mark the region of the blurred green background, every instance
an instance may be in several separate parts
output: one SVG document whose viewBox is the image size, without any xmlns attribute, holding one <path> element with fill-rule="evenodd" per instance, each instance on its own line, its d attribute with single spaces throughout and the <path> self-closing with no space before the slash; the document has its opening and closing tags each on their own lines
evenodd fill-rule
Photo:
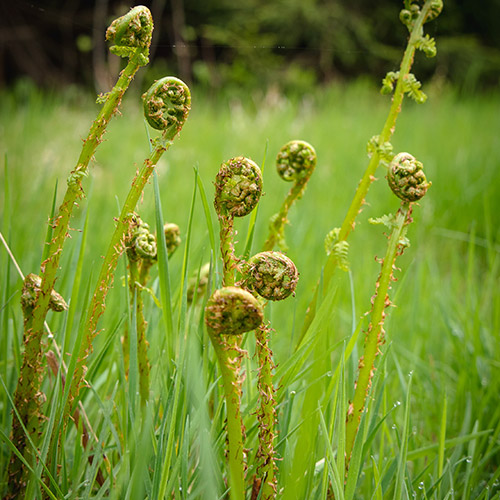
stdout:
<svg viewBox="0 0 500 500">
<path fill-rule="evenodd" d="M 386 71 L 397 68 L 407 35 L 406 28 L 398 21 L 398 13 L 404 2 L 357 0 L 347 2 L 336 0 L 238 0 L 151 0 L 143 3 L 151 9 L 155 22 L 152 50 L 152 64 L 138 77 L 139 83 L 170 74 L 178 75 L 189 84 L 198 84 L 214 91 L 222 89 L 274 88 L 279 91 L 304 93 L 314 84 L 364 77 L 379 80 Z M 104 39 L 105 29 L 112 19 L 124 13 L 135 4 L 121 0 L 80 0 L 31 2 L 3 2 L 0 24 L 0 86 L 7 86 L 26 76 L 40 86 L 57 88 L 73 83 L 100 91 L 108 89 L 116 73 L 118 61 L 114 56 L 109 57 Z M 500 84 L 500 1 L 446 0 L 443 15 L 427 27 L 430 35 L 439 38 L 438 57 L 434 60 L 419 59 L 414 70 L 424 79 L 448 80 L 461 90 L 471 92 Z"/>
</svg>

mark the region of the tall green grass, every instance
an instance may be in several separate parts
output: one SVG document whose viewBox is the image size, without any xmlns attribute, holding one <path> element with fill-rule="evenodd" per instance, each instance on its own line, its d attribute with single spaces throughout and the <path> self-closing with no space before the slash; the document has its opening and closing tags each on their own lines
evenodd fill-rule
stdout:
<svg viewBox="0 0 500 500">
<path fill-rule="evenodd" d="M 328 230 L 339 225 L 366 164 L 366 141 L 379 130 L 387 111 L 388 99 L 364 84 L 318 89 L 298 101 L 256 92 L 244 100 L 220 96 L 211 100 L 193 91 L 193 109 L 178 141 L 158 167 L 158 176 L 147 188 L 138 211 L 151 228 L 170 220 L 180 225 L 184 244 L 170 260 L 160 251 L 159 268 L 152 277 L 152 290 L 162 308 L 150 296 L 144 295 L 150 349 L 152 398 L 145 412 L 141 412 L 137 390 L 137 366 L 131 355 L 130 374 L 126 379 L 119 336 L 127 323 L 134 325 L 125 277 L 126 262 L 118 269 L 91 359 L 82 404 L 98 440 L 85 450 L 78 444 L 82 430 L 70 426 L 58 462 L 62 467 L 59 498 L 223 498 L 224 413 L 215 374 L 216 364 L 201 317 L 202 306 L 187 307 L 186 279 L 218 254 L 214 242 L 213 180 L 222 160 L 242 154 L 264 164 L 264 195 L 259 207 L 252 249 L 260 249 L 267 235 L 267 223 L 288 190 L 274 172 L 273 159 L 283 143 L 298 137 L 315 145 L 319 163 L 301 202 L 292 209 L 286 232 L 290 255 L 301 273 L 295 298 L 267 308 L 276 332 L 270 337 L 281 385 L 277 395 L 280 498 L 325 498 L 330 490 L 338 498 L 442 498 L 487 499 L 499 496 L 500 426 L 499 392 L 500 270 L 500 189 L 499 164 L 500 94 L 463 98 L 446 88 L 432 87 L 424 107 L 406 101 L 392 142 L 396 151 L 406 150 L 422 161 L 433 184 L 414 216 L 408 235 L 413 246 L 400 258 L 392 293 L 394 304 L 386 321 L 387 341 L 372 387 L 370 410 L 362 422 L 346 486 L 343 476 L 344 417 L 356 375 L 358 352 L 379 268 L 374 257 L 383 255 L 386 242 L 379 226 L 371 226 L 367 219 L 395 211 L 398 205 L 388 191 L 381 169 L 350 241 L 350 273 L 342 273 L 310 335 L 297 350 L 306 307 L 325 260 L 323 240 Z M 1 231 L 25 275 L 39 268 L 56 184 L 63 183 L 93 116 L 89 98 L 76 92 L 49 96 L 26 86 L 0 96 Z M 57 290 L 70 300 L 69 312 L 47 319 L 68 365 L 81 323 L 116 216 L 133 177 L 149 147 L 138 100 L 131 93 L 125 101 L 121 115 L 112 122 L 94 160 L 92 180 L 87 181 L 87 198 L 81 202 L 62 258 Z M 19 370 L 22 327 L 19 299 L 22 282 L 3 247 L 0 253 L 1 300 L 0 321 L 1 432 L 0 471 L 7 470 L 11 401 Z M 242 405 L 251 457 L 257 449 L 255 362 L 250 341 Z M 58 426 L 64 393 L 59 377 L 48 375 L 43 387 L 47 397 L 48 429 Z M 244 252 L 248 221 L 237 221 L 237 253 Z M 42 458 L 49 453 L 50 432 L 42 442 Z M 34 480 L 29 494 L 40 497 L 41 485 Z M 95 479 L 100 469 L 107 482 L 100 488 Z"/>
</svg>

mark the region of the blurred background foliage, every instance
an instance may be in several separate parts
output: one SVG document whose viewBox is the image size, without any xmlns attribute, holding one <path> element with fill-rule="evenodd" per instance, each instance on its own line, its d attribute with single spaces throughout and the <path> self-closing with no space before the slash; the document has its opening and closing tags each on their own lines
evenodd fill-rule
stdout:
<svg viewBox="0 0 500 500">
<path fill-rule="evenodd" d="M 138 85 L 167 74 L 175 74 L 208 90 L 265 88 L 283 92 L 304 92 L 313 85 L 364 77 L 377 82 L 388 71 L 397 68 L 407 37 L 406 28 L 399 22 L 398 13 L 403 3 L 392 0 L 353 0 L 346 2 L 334 0 L 152 0 L 143 2 L 152 10 L 155 23 L 151 63 L 146 72 L 140 72 Z M 127 11 L 134 3 L 114 0 L 48 0 L 40 2 L 21 0 L 14 2 L 3 2 L 0 23 L 0 87 L 9 87 L 21 78 L 28 78 L 38 86 L 53 88 L 76 84 L 99 91 L 107 90 L 119 67 L 118 57 L 108 55 L 104 33 L 111 20 Z M 445 10 L 438 20 L 428 25 L 427 31 L 438 38 L 438 57 L 428 62 L 424 57 L 417 58 L 415 72 L 419 78 L 451 83 L 465 93 L 497 87 L 500 82 L 500 0 L 445 0 Z"/>
</svg>

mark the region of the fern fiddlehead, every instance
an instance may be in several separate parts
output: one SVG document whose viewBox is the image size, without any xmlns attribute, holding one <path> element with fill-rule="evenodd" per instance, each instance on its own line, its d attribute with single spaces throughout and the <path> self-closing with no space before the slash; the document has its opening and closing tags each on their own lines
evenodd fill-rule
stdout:
<svg viewBox="0 0 500 500">
<path fill-rule="evenodd" d="M 127 237 L 134 223 L 134 210 L 146 184 L 163 154 L 171 145 L 174 138 L 179 134 L 188 116 L 191 106 L 191 95 L 188 86 L 180 80 L 174 77 L 166 77 L 153 84 L 152 88 L 143 95 L 143 101 L 156 100 L 158 94 L 162 94 L 165 84 L 175 89 L 176 94 L 183 96 L 182 113 L 183 119 L 175 122 L 165 122 L 161 129 L 161 136 L 152 140 L 153 150 L 135 177 L 123 206 L 102 264 L 85 323 L 85 334 L 79 350 L 79 355 L 71 385 L 65 411 L 69 414 L 74 400 L 78 396 L 86 370 L 85 363 L 92 350 L 92 343 L 97 331 L 97 324 L 105 308 L 105 299 L 113 281 L 113 275 L 119 258 L 125 249 Z M 167 99 L 163 101 L 162 114 L 179 113 L 179 102 L 173 103 Z M 148 120 L 148 110 L 152 107 L 145 105 L 145 116 Z M 155 107 L 155 113 L 159 112 Z"/>
<path fill-rule="evenodd" d="M 276 244 L 282 250 L 286 252 L 287 248 L 284 236 L 284 228 L 288 221 L 288 212 L 295 201 L 301 197 L 317 163 L 317 156 L 315 150 L 312 145 L 304 141 L 298 140 L 293 140 L 283 146 L 277 156 L 276 161 L 277 172 L 283 180 L 294 183 L 286 197 L 278 213 L 273 216 L 270 222 L 269 235 L 264 245 L 264 250 L 273 250 Z"/>
</svg>

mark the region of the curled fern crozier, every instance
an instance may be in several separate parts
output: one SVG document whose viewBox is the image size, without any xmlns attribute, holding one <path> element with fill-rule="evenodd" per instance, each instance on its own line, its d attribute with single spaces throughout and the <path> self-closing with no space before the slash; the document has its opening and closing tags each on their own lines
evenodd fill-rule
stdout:
<svg viewBox="0 0 500 500">
<path fill-rule="evenodd" d="M 310 177 L 316 165 L 317 157 L 314 147 L 310 144 L 304 141 L 298 140 L 293 140 L 283 146 L 277 156 L 276 161 L 277 170 L 280 177 L 286 181 L 297 181 L 297 180 Z"/>
<path fill-rule="evenodd" d="M 137 215 L 133 213 L 132 218 L 131 230 L 126 240 L 127 256 L 132 261 L 137 261 L 141 259 L 153 261 L 157 259 L 157 249 L 156 238 L 154 234 L 150 233 L 148 224 L 142 221 L 142 219 Z"/>
<path fill-rule="evenodd" d="M 37 296 L 41 289 L 42 278 L 36 274 L 30 273 L 25 277 L 21 295 L 21 304 L 23 311 L 27 312 L 35 307 Z M 52 289 L 50 298 L 49 307 L 52 311 L 59 312 L 68 309 L 68 305 L 62 296 Z"/>
<path fill-rule="evenodd" d="M 191 106 L 191 94 L 188 86 L 181 80 L 175 77 L 168 76 L 156 81 L 142 97 L 145 118 L 151 127 L 157 130 L 167 131 L 170 140 L 174 138 L 177 133 L 179 133 L 187 119 Z"/>
<path fill-rule="evenodd" d="M 413 202 L 422 198 L 426 193 L 431 183 L 427 181 L 423 169 L 423 164 L 414 158 L 411 154 L 403 152 L 396 155 L 390 164 L 387 176 L 388 183 L 394 194 L 404 201 Z"/>
<path fill-rule="evenodd" d="M 179 247 L 181 243 L 180 230 L 177 224 L 173 223 L 164 223 L 164 235 L 166 243 L 167 251 L 169 256 L 173 254 L 178 247 Z"/>
<path fill-rule="evenodd" d="M 205 308 L 205 322 L 208 328 L 217 334 L 225 334 L 238 335 L 255 329 L 259 327 L 263 320 L 263 312 L 262 307 L 257 299 L 249 292 L 239 287 L 229 286 L 215 291 L 209 299 Z"/>
<path fill-rule="evenodd" d="M 292 260 L 282 253 L 274 251 L 265 251 L 257 254 L 250 258 L 246 266 L 243 280 L 245 287 L 268 300 L 276 301 L 283 300 L 293 294 L 296 288 L 298 280 L 298 272 L 296 267 Z"/>
<path fill-rule="evenodd" d="M 262 193 L 262 175 L 259 167 L 250 159 L 243 157 L 235 157 L 222 164 L 216 177 L 215 188 L 215 207 L 219 216 L 242 217 L 250 213 L 256 206 Z"/>
<path fill-rule="evenodd" d="M 128 13 L 113 21 L 106 31 L 106 40 L 114 43 L 117 49 L 111 50 L 119 55 L 125 55 L 120 53 L 120 48 L 135 48 L 148 49 L 151 43 L 153 28 L 153 20 L 150 10 L 144 6 L 135 6 Z"/>
</svg>

